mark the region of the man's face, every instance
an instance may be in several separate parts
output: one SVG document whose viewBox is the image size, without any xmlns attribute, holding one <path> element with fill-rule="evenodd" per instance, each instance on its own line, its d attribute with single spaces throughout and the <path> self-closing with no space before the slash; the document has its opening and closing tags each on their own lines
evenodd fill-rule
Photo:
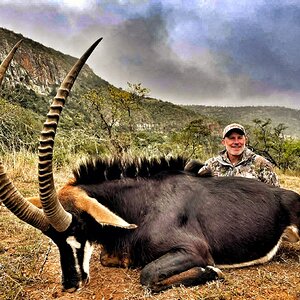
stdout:
<svg viewBox="0 0 300 300">
<path fill-rule="evenodd" d="M 243 134 L 236 132 L 233 131 L 226 137 L 222 140 L 222 143 L 225 147 L 229 155 L 236 156 L 240 156 L 244 150 L 245 148 L 246 142 L 246 138 Z"/>
</svg>

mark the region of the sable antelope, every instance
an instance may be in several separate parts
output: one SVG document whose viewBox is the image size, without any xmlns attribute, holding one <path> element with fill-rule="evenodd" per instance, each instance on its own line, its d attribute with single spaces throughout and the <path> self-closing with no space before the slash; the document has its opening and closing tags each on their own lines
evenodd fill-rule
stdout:
<svg viewBox="0 0 300 300">
<path fill-rule="evenodd" d="M 74 178 L 57 192 L 54 186 L 52 160 L 55 134 L 60 115 L 70 90 L 81 68 L 98 43 L 100 39 L 82 56 L 64 80 L 53 101 L 41 134 L 39 150 L 39 196 L 43 211 L 33 205 L 18 192 L 5 173 L 2 163 L 0 163 L 0 200 L 19 218 L 37 228 L 53 240 L 59 249 L 62 273 L 62 284 L 65 291 L 73 292 L 89 280 L 89 262 L 94 242 L 104 246 L 100 258 L 101 263 L 107 266 L 142 267 L 140 281 L 154 291 L 159 291 L 175 285 L 197 285 L 223 276 L 219 268 L 245 266 L 268 261 L 274 256 L 279 246 L 286 228 L 290 228 L 295 238 L 299 240 L 298 231 L 300 223 L 300 196 L 295 192 L 267 185 L 252 179 L 233 177 L 197 177 L 191 172 L 184 171 L 185 160 L 180 158 L 172 159 L 136 159 L 125 161 L 118 159 L 105 160 L 99 158 L 85 161 L 74 172 Z"/>
</svg>

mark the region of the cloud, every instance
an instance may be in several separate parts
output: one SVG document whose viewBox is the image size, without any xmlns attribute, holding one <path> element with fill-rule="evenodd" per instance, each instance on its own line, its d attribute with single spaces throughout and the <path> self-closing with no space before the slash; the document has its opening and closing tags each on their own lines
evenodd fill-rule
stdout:
<svg viewBox="0 0 300 300">
<path fill-rule="evenodd" d="M 214 40 L 212 43 L 215 49 L 220 49 L 228 55 L 231 59 L 230 63 L 226 66 L 228 71 L 248 74 L 252 79 L 261 81 L 275 88 L 287 90 L 299 88 L 300 69 L 299 50 L 298 46 L 300 41 L 300 5 L 285 5 L 279 4 L 276 6 L 264 5 L 259 7 L 253 20 L 246 18 L 240 18 L 235 22 L 230 24 L 230 33 L 225 40 Z"/>
<path fill-rule="evenodd" d="M 217 36 L 215 40 L 207 35 L 201 36 L 202 29 L 198 27 L 200 38 L 191 39 L 195 35 L 187 30 L 195 30 L 198 19 L 197 15 L 189 15 L 190 22 L 184 22 L 185 26 L 180 26 L 175 18 L 177 12 L 173 10 L 168 10 L 161 6 L 154 9 L 142 17 L 133 18 L 115 27 L 113 26 L 105 32 L 105 38 L 103 42 L 103 50 L 105 63 L 100 60 L 93 62 L 97 69 L 101 71 L 105 78 L 123 88 L 126 81 L 141 82 L 152 90 L 155 96 L 175 102 L 214 103 L 227 105 L 236 101 L 240 104 L 251 101 L 251 103 L 261 104 L 262 99 L 266 98 L 266 103 L 273 104 L 272 99 L 278 101 L 278 97 L 275 97 L 277 86 L 273 87 L 272 82 L 268 82 L 269 75 L 263 72 L 264 68 L 261 61 L 268 67 L 270 71 L 279 74 L 276 70 L 279 66 L 276 56 L 273 57 L 268 53 L 269 49 L 263 39 L 253 30 L 253 36 L 259 40 L 251 39 L 251 29 L 243 44 L 242 55 L 238 50 L 241 35 L 247 32 L 252 25 L 245 22 L 245 28 L 241 23 L 239 31 L 233 22 L 225 38 L 221 39 Z M 181 21 L 188 17 L 184 12 L 181 12 Z M 221 31 L 214 29 L 220 35 Z M 187 37 L 183 35 L 188 32 Z M 257 41 L 261 42 L 256 46 Z M 182 35 L 182 39 L 177 37 Z M 243 56 L 246 61 L 242 61 Z M 250 62 L 250 67 L 246 65 Z"/>
<path fill-rule="evenodd" d="M 264 0 L 238 1 L 224 0 L 220 1 L 192 0 L 187 1 L 171 0 L 83 1 L 37 1 L 38 5 L 27 1 L 14 1 L 14 5 L 5 0 L 0 2 L 0 26 L 13 30 L 53 48 L 78 57 L 98 37 L 103 36 L 104 40 L 89 61 L 90 65 L 98 75 L 115 85 L 126 88 L 126 82 L 140 82 L 152 90 L 152 96 L 177 103 L 191 103 L 221 105 L 277 104 L 299 108 L 300 61 L 299 57 L 300 33 L 300 2 L 289 0 L 272 2 Z"/>
<path fill-rule="evenodd" d="M 107 28 L 104 34 L 104 39 L 100 52 L 103 52 L 103 59 L 96 58 L 92 61 L 95 68 L 105 73 L 105 78 L 112 82 L 118 83 L 119 86 L 123 86 L 127 81 L 140 82 L 151 89 L 155 89 L 157 93 L 164 96 L 176 89 L 177 96 L 183 99 L 191 95 L 191 91 L 196 90 L 199 98 L 199 90 L 205 96 L 209 96 L 226 87 L 226 78 L 222 78 L 209 52 L 202 53 L 199 57 L 199 62 L 193 63 L 181 60 L 168 43 L 168 32 L 165 20 L 166 15 L 156 11 L 144 18 L 137 18 L 128 20 L 121 25 Z M 98 27 L 86 29 L 90 32 L 96 32 Z"/>
</svg>

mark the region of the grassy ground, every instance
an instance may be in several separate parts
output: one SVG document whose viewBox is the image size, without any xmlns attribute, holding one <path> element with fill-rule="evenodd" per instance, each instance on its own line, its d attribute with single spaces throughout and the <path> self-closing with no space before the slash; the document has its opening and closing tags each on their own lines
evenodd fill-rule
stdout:
<svg viewBox="0 0 300 300">
<path fill-rule="evenodd" d="M 74 294 L 65 294 L 61 292 L 59 258 L 56 246 L 38 231 L 14 217 L 4 206 L 0 207 L 0 299 L 6 300 L 11 299 L 58 299 L 62 300 L 71 299 L 150 299 L 160 300 L 185 299 L 191 300 L 212 299 L 288 299 L 300 299 L 300 277 L 299 273 L 300 253 L 300 243 L 294 244 L 284 243 L 279 252 L 273 260 L 267 264 L 243 269 L 224 270 L 225 280 L 211 282 L 204 285 L 190 288 L 182 287 L 174 288 L 159 294 L 152 294 L 141 286 L 139 282 L 139 270 L 107 268 L 102 267 L 98 261 L 99 255 L 99 248 L 94 251 L 91 263 L 91 284 Z M 32 161 L 32 165 L 27 163 L 28 169 L 18 167 L 18 162 L 14 164 L 7 163 L 16 167 L 8 171 L 17 186 L 26 196 L 34 196 L 37 191 L 36 172 L 34 166 L 36 162 Z M 300 193 L 300 177 L 280 175 L 282 186 Z M 57 171 L 56 182 L 64 183 L 68 177 L 65 172 Z"/>
</svg>

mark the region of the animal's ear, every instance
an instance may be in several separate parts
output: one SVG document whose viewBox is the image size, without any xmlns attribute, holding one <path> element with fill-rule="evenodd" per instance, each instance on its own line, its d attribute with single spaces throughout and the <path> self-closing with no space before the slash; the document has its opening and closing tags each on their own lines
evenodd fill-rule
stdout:
<svg viewBox="0 0 300 300">
<path fill-rule="evenodd" d="M 190 159 L 186 165 L 185 164 L 184 171 L 186 172 L 194 174 L 197 174 L 200 169 L 204 166 L 200 161 L 193 159 L 191 161 Z"/>
<path fill-rule="evenodd" d="M 109 225 L 117 227 L 119 227 L 127 229 L 134 229 L 138 226 L 134 224 L 130 224 L 120 217 L 111 211 L 106 207 L 98 202 L 96 199 L 89 197 L 83 200 L 87 202 L 85 211 L 89 213 L 99 224 L 104 225 Z"/>
<path fill-rule="evenodd" d="M 99 224 L 103 225 L 107 225 L 129 229 L 134 229 L 138 226 L 134 224 L 130 224 L 103 205 L 99 203 L 96 199 L 88 196 L 86 192 L 77 187 L 67 186 L 60 190 L 59 195 L 59 199 L 72 199 L 73 203 L 74 203 L 75 207 L 82 211 L 86 212 L 94 218 Z"/>
</svg>

